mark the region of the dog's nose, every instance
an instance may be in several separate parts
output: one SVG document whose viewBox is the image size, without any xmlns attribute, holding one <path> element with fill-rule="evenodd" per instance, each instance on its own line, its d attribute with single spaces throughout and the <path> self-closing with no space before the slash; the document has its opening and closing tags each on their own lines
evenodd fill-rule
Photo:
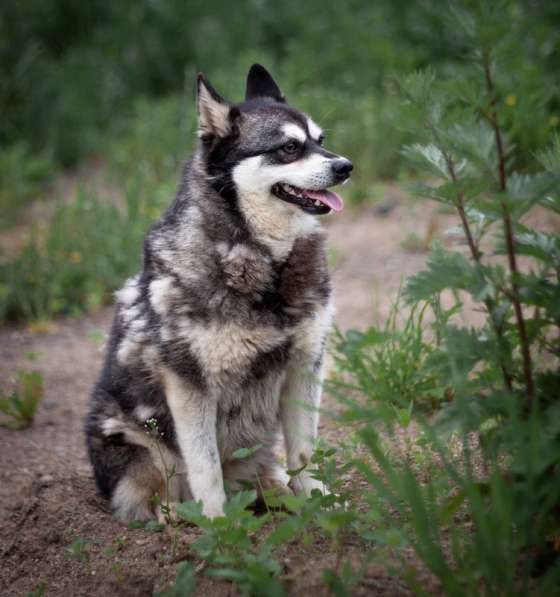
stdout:
<svg viewBox="0 0 560 597">
<path fill-rule="evenodd" d="M 350 176 L 350 172 L 353 170 L 353 166 L 352 162 L 344 158 L 340 158 L 332 161 L 332 168 L 338 182 L 339 181 L 344 181 Z"/>
</svg>

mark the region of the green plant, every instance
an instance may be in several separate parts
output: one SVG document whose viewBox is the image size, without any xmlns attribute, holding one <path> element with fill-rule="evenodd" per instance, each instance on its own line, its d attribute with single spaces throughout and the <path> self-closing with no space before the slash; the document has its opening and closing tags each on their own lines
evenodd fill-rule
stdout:
<svg viewBox="0 0 560 597">
<path fill-rule="evenodd" d="M 2 228 L 12 225 L 16 222 L 25 204 L 32 199 L 37 199 L 44 190 L 45 185 L 53 174 L 54 164 L 47 158 L 40 155 L 31 153 L 27 146 L 23 141 L 0 151 L 0 211 L 2 215 L 1 224 Z"/>
<path fill-rule="evenodd" d="M 418 408 L 434 408 L 445 396 L 445 392 L 438 377 L 424 366 L 434 349 L 424 322 L 428 303 L 415 305 L 409 310 L 405 309 L 402 300 L 399 295 L 392 307 L 388 318 L 382 328 L 373 326 L 364 332 L 350 330 L 343 334 L 340 330 L 336 331 L 333 344 L 333 354 L 340 374 L 328 382 L 329 389 L 338 396 L 341 401 L 347 401 L 346 393 L 357 390 L 378 401 L 380 407 L 408 410 L 413 404 Z M 345 377 L 345 373 L 350 373 L 355 383 L 348 381 Z"/>
<path fill-rule="evenodd" d="M 313 542 L 315 535 L 329 539 L 333 548 L 339 555 L 335 569 L 325 573 L 325 584 L 334 586 L 342 578 L 356 583 L 360 573 L 343 564 L 342 557 L 345 542 L 350 524 L 356 520 L 356 513 L 349 505 L 350 491 L 343 481 L 343 477 L 351 467 L 350 462 L 338 462 L 334 459 L 337 449 L 320 444 L 313 454 L 309 465 L 312 475 L 323 483 L 324 493 L 315 490 L 313 496 L 307 499 L 302 495 L 282 495 L 272 490 L 260 491 L 267 506 L 266 513 L 257 515 L 249 509 L 258 496 L 255 490 L 247 490 L 233 493 L 224 507 L 224 516 L 210 519 L 203 515 L 201 503 L 187 502 L 177 505 L 176 512 L 180 520 L 197 525 L 205 533 L 190 546 L 202 561 L 204 566 L 197 565 L 196 571 L 205 570 L 204 575 L 232 581 L 244 595 L 287 595 L 280 558 L 283 551 L 287 546 L 303 537 Z M 196 572 L 189 563 L 178 571 L 176 583 L 165 595 L 177 595 L 183 582 L 190 587 L 194 586 Z M 237 450 L 236 458 L 245 458 L 260 447 Z M 302 469 L 287 472 L 296 476 Z"/>
<path fill-rule="evenodd" d="M 82 189 L 73 203 L 60 205 L 54 213 L 47 229 L 34 228 L 28 242 L 19 254 L 0 257 L 0 318 L 4 320 L 33 320 L 48 319 L 61 314 L 77 314 L 98 308 L 109 300 L 111 295 L 138 266 L 142 238 L 151 221 L 159 214 L 166 193 L 171 197 L 172 189 L 161 184 L 157 189 L 134 187 L 129 189 L 124 198 L 124 205 L 118 206 L 93 192 Z"/>
<path fill-rule="evenodd" d="M 151 188 L 162 183 L 171 183 L 175 181 L 179 168 L 195 138 L 196 128 L 196 119 L 194 101 L 187 101 L 179 95 L 173 95 L 156 101 L 140 97 L 134 102 L 131 113 L 123 127 L 123 132 L 112 140 L 106 147 L 110 177 L 120 187 L 128 180 L 137 180 Z"/>
<path fill-rule="evenodd" d="M 45 594 L 47 587 L 46 583 L 44 582 L 40 582 L 35 589 L 27 594 L 27 597 L 41 597 Z"/>
<path fill-rule="evenodd" d="M 234 581 L 244 595 L 264 594 L 269 595 L 284 595 L 285 591 L 277 578 L 281 571 L 279 564 L 272 556 L 270 545 L 256 541 L 256 535 L 270 521 L 271 513 L 256 517 L 246 508 L 256 500 L 256 491 L 239 491 L 224 505 L 224 517 L 209 519 L 202 514 L 202 507 L 200 503 L 186 502 L 177 506 L 177 514 L 186 521 L 195 524 L 206 533 L 192 545 L 192 549 L 203 559 L 209 563 L 209 567 L 206 571 L 207 575 Z"/>
<path fill-rule="evenodd" d="M 8 395 L 0 393 L 0 411 L 4 416 L 0 421 L 0 425 L 11 429 L 20 430 L 29 427 L 32 423 L 38 406 L 43 397 L 44 390 L 42 376 L 36 372 L 19 371 L 17 387 Z"/>
<path fill-rule="evenodd" d="M 560 428 L 558 424 L 560 376 L 559 326 L 560 268 L 559 236 L 530 226 L 523 218 L 529 210 L 560 214 L 560 142 L 556 139 L 536 156 L 541 170 L 521 171 L 511 128 L 516 117 L 507 96 L 515 79 L 522 94 L 525 88 L 519 72 L 504 72 L 515 33 L 506 17 L 514 4 L 473 2 L 466 7 L 453 7 L 451 15 L 455 33 L 470 51 L 461 80 L 439 81 L 432 72 L 414 74 L 399 81 L 409 116 L 416 115 L 418 143 L 407 147 L 404 153 L 431 182 L 415 185 L 416 193 L 454 207 L 467 242 L 466 253 L 434 246 L 426 270 L 406 280 L 403 295 L 413 311 L 430 305 L 434 322 L 432 346 L 421 346 L 418 376 L 432 379 L 438 388 L 449 388 L 449 399 L 431 420 L 416 410 L 421 446 L 434 454 L 436 465 L 427 474 L 408 459 L 397 459 L 387 447 L 402 419 L 383 405 L 390 397 L 384 382 L 402 379 L 403 366 L 389 358 L 380 363 L 375 348 L 378 331 L 346 336 L 336 349 L 340 368 L 352 377 L 348 387 L 368 397 L 366 401 L 346 399 L 345 420 L 361 423 L 358 433 L 369 454 L 355 463 L 375 494 L 390 506 L 381 517 L 381 527 L 397 532 L 439 580 L 446 595 L 493 594 L 555 594 L 560 580 L 560 560 L 556 546 L 560 530 L 559 504 Z M 485 314 L 478 326 L 461 326 L 456 315 L 465 311 L 465 295 Z M 441 308 L 443 292 L 453 297 L 453 306 L 446 311 Z M 403 564 L 403 573 L 415 589 L 421 589 Z M 409 345 L 401 335 L 396 345 Z M 397 388 L 407 396 L 407 383 Z"/>
<path fill-rule="evenodd" d="M 195 593 L 196 583 L 195 570 L 193 565 L 189 562 L 181 562 L 177 567 L 177 575 L 175 581 L 171 587 L 157 594 L 157 597 L 187 597 Z"/>
<path fill-rule="evenodd" d="M 65 557 L 69 559 L 75 560 L 88 565 L 90 558 L 90 554 L 89 550 L 92 543 L 92 541 L 82 537 L 77 537 L 70 545 L 65 548 Z"/>
</svg>

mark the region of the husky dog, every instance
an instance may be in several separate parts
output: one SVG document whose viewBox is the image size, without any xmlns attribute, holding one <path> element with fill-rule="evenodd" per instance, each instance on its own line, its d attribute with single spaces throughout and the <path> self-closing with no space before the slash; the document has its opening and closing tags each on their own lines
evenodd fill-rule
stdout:
<svg viewBox="0 0 560 597">
<path fill-rule="evenodd" d="M 210 517 L 222 515 L 225 500 L 224 479 L 233 486 L 246 479 L 255 482 L 259 488 L 288 490 L 287 475 L 274 458 L 273 449 L 280 427 L 284 434 L 288 468 L 301 469 L 308 462 L 317 433 L 324 347 L 332 314 L 323 232 L 316 216 L 343 209 L 341 198 L 326 188 L 345 181 L 353 168 L 350 161 L 323 149 L 323 132 L 312 119 L 289 105 L 269 73 L 261 65 L 253 65 L 248 74 L 245 101 L 236 105 L 223 100 L 203 75 L 199 75 L 197 101 L 200 140 L 192 159 L 186 164 L 176 199 L 145 237 L 142 270 L 117 293 L 117 304 L 105 365 L 92 395 L 86 427 L 88 449 L 99 491 L 110 500 L 113 512 L 121 521 L 158 517 L 154 494 L 171 502 L 193 499 L 202 501 L 204 513 Z M 290 481 L 289 489 L 307 494 L 320 485 L 305 468 Z M 242 460 L 232 457 L 235 450 L 261 446 Z M 170 468 L 176 472 L 166 483 L 166 475 Z"/>
</svg>

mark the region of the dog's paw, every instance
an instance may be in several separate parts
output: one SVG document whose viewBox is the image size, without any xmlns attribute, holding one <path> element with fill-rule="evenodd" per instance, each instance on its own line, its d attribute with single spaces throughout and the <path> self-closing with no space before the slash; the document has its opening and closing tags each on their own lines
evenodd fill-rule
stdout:
<svg viewBox="0 0 560 597">
<path fill-rule="evenodd" d="M 325 486 L 319 481 L 313 478 L 307 473 L 304 471 L 291 478 L 289 486 L 296 495 L 303 493 L 306 497 L 310 497 L 314 489 L 318 490 L 324 495 L 326 492 Z"/>
<path fill-rule="evenodd" d="M 216 503 L 208 503 L 203 501 L 203 515 L 210 519 L 216 518 L 224 516 L 224 512 L 223 505 Z"/>
<path fill-rule="evenodd" d="M 292 478 L 289 484 L 292 490 L 296 494 L 303 494 L 307 497 L 311 497 L 311 495 L 314 490 L 318 490 L 324 497 L 329 496 L 330 500 L 329 506 L 338 509 L 346 510 L 349 506 L 348 502 L 342 499 L 341 496 L 328 490 L 323 483 L 312 478 L 308 475 L 303 476 L 302 473 Z"/>
<path fill-rule="evenodd" d="M 283 479 L 276 477 L 259 477 L 258 492 L 260 497 L 263 497 L 262 492 L 269 492 L 275 496 L 280 497 L 284 495 L 289 495 L 293 493 L 289 483 Z"/>
<path fill-rule="evenodd" d="M 265 491 L 270 490 L 274 490 L 278 495 L 285 494 L 291 494 L 292 490 L 289 486 L 290 477 L 280 465 L 274 461 L 274 462 L 261 465 L 258 474 L 258 481 L 257 486 Z"/>
</svg>

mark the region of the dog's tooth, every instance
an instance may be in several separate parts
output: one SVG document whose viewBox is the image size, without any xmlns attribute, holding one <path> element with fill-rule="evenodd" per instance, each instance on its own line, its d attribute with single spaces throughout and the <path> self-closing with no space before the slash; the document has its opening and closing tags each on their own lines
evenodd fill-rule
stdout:
<svg viewBox="0 0 560 597">
<path fill-rule="evenodd" d="M 322 203 L 318 200 L 315 200 L 314 202 L 315 206 L 320 206 L 321 204 Z"/>
</svg>

